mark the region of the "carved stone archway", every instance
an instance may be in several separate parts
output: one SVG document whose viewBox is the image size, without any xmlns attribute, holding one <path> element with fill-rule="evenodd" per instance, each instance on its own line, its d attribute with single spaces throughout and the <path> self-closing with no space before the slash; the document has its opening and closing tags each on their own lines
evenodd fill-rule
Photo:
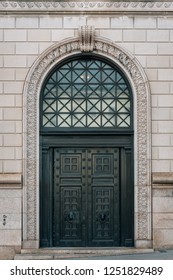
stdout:
<svg viewBox="0 0 173 280">
<path fill-rule="evenodd" d="M 93 38 L 91 35 L 89 48 L 85 48 L 95 54 L 99 54 L 110 59 L 115 62 L 126 75 L 129 80 L 133 91 L 134 107 L 134 162 L 135 168 L 134 172 L 135 184 L 135 246 L 148 248 L 152 246 L 151 233 L 151 184 L 150 179 L 151 175 L 150 158 L 151 143 L 150 128 L 150 93 L 147 78 L 142 68 L 134 56 L 131 55 L 110 41 L 99 37 Z M 43 81 L 49 72 L 60 60 L 72 55 L 80 53 L 85 50 L 84 44 L 81 48 L 81 36 L 78 37 L 69 39 L 52 46 L 40 56 L 30 70 L 25 83 L 24 92 L 24 209 L 23 213 L 24 217 L 23 230 L 23 248 L 39 248 L 39 97 Z"/>
</svg>

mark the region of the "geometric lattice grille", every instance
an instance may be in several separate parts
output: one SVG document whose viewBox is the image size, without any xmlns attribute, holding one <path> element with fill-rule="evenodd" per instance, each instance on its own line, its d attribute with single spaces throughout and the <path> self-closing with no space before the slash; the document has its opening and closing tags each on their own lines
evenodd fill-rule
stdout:
<svg viewBox="0 0 173 280">
<path fill-rule="evenodd" d="M 43 90 L 42 103 L 42 127 L 47 128 L 53 128 L 57 127 L 62 128 L 99 128 L 103 127 L 112 128 L 124 128 L 131 127 L 131 96 L 129 87 L 121 74 L 114 68 L 110 65 L 100 60 L 85 58 L 71 61 L 63 65 L 54 71 L 54 72 L 49 78 Z"/>
</svg>

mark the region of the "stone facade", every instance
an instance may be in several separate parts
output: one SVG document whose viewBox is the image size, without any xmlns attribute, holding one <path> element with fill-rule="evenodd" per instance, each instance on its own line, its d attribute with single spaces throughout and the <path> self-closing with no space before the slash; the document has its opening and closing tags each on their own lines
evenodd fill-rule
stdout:
<svg viewBox="0 0 173 280">
<path fill-rule="evenodd" d="M 136 126 L 135 135 L 135 215 L 135 233 L 136 247 L 173 247 L 173 158 L 173 57 L 173 2 L 167 2 L 89 2 L 30 2 L 0 1 L 0 156 L 0 245 L 3 250 L 7 247 L 11 255 L 22 247 L 39 247 L 39 148 L 38 130 L 39 124 L 39 91 L 46 74 L 61 58 L 73 53 L 82 51 L 78 45 L 68 48 L 72 42 L 80 43 L 78 32 L 81 26 L 93 26 L 95 30 L 95 45 L 93 51 L 107 56 L 112 59 L 125 71 L 134 90 L 135 99 L 134 120 Z M 141 98 L 137 94 L 141 92 L 137 87 L 136 78 L 131 74 L 126 59 L 130 60 L 131 66 L 135 67 L 142 77 L 146 99 L 144 107 L 145 115 L 142 111 L 143 104 L 139 105 Z M 144 138 L 140 140 L 139 126 L 138 122 L 141 115 L 146 126 L 143 130 Z M 29 138 L 28 129 L 34 133 L 33 144 L 31 150 L 27 150 Z M 34 108 L 34 120 L 28 124 L 27 117 Z M 143 236 L 139 229 L 143 230 L 143 225 L 147 235 Z M 145 181 L 140 180 L 140 174 L 144 174 Z M 58 47 L 61 54 L 54 56 Z M 98 43 L 106 44 L 99 49 Z M 117 57 L 117 51 L 123 55 Z M 35 85 L 35 92 L 30 88 Z M 44 65 L 39 70 L 39 65 Z M 145 166 L 140 165 L 141 161 Z"/>
</svg>

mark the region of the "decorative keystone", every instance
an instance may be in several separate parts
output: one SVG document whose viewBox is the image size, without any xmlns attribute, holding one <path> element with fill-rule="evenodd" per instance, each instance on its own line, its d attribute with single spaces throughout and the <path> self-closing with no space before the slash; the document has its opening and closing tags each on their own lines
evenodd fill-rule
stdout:
<svg viewBox="0 0 173 280">
<path fill-rule="evenodd" d="M 81 26 L 79 29 L 79 40 L 80 48 L 81 52 L 92 52 L 94 48 L 94 42 L 95 32 L 95 28 L 92 26 Z"/>
</svg>

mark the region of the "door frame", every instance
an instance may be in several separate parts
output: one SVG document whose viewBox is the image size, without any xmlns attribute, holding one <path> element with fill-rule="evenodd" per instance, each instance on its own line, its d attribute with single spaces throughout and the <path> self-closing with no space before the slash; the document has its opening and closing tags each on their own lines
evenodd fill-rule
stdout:
<svg viewBox="0 0 173 280">
<path fill-rule="evenodd" d="M 57 147 L 60 148 L 96 148 L 119 148 L 119 170 L 120 170 L 119 174 L 120 178 L 119 187 L 120 192 L 119 195 L 119 221 L 120 225 L 119 232 L 120 239 L 119 246 L 134 246 L 134 175 L 133 144 L 133 133 L 117 135 L 113 134 L 107 135 L 102 134 L 102 138 L 96 134 L 83 134 L 74 136 L 74 134 L 60 135 L 45 135 L 41 137 L 40 151 L 43 156 L 42 160 L 44 161 L 44 157 L 46 154 L 45 165 L 51 174 L 48 178 L 47 172 L 42 172 L 42 166 L 40 163 L 40 175 L 42 188 L 40 190 L 40 247 L 53 247 L 53 197 L 54 193 L 53 188 L 53 149 Z M 128 205 L 128 208 L 125 208 L 124 205 Z M 47 235 L 47 239 L 43 238 Z"/>
<path fill-rule="evenodd" d="M 148 80 L 143 68 L 136 58 L 121 47 L 104 38 L 96 37 L 93 42 L 95 47 L 94 52 L 110 59 L 125 73 L 131 85 L 132 89 L 134 104 L 134 180 L 135 191 L 134 195 L 135 215 L 134 229 L 135 243 L 135 247 L 152 248 L 152 235 L 151 224 L 152 220 L 151 201 L 151 117 L 150 94 L 150 89 Z M 81 53 L 78 36 L 60 42 L 50 47 L 44 52 L 39 57 L 32 66 L 29 71 L 25 81 L 23 95 L 23 105 L 24 103 L 23 118 L 24 122 L 23 127 L 24 142 L 23 157 L 23 172 L 24 176 L 23 185 L 23 239 L 22 248 L 39 248 L 39 202 L 39 184 L 40 180 L 39 169 L 40 162 L 39 143 L 39 100 L 42 85 L 47 75 L 56 64 L 61 60 L 77 53 Z"/>
</svg>

